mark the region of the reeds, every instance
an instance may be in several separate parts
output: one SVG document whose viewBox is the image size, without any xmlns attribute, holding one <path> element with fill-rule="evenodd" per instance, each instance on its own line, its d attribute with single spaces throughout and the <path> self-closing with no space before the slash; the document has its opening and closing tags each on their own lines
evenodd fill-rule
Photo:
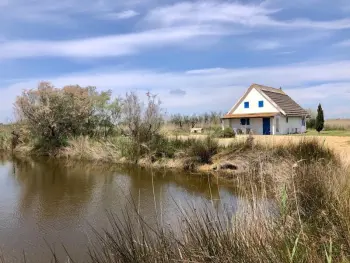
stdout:
<svg viewBox="0 0 350 263">
<path fill-rule="evenodd" d="M 92 262 L 277 262 L 348 262 L 350 254 L 350 232 L 349 181 L 347 171 L 337 166 L 331 159 L 327 164 L 323 162 L 300 163 L 296 166 L 291 165 L 289 170 L 276 170 L 276 173 L 271 175 L 275 181 L 274 185 L 259 182 L 265 186 L 265 191 L 256 190 L 256 182 L 249 179 L 260 175 L 257 171 L 238 182 L 245 191 L 241 192 L 241 198 L 245 201 L 234 210 L 217 210 L 210 206 L 204 206 L 200 208 L 192 206 L 188 210 L 178 207 L 182 213 L 178 224 L 175 228 L 164 225 L 160 222 L 154 227 L 149 226 L 135 208 L 134 213 L 126 212 L 120 216 L 109 215 L 113 231 L 107 231 L 99 236 L 98 246 L 93 248 L 90 254 Z M 268 198 L 265 193 L 272 190 L 273 196 Z M 250 195 L 250 199 L 244 199 L 245 195 Z"/>
</svg>

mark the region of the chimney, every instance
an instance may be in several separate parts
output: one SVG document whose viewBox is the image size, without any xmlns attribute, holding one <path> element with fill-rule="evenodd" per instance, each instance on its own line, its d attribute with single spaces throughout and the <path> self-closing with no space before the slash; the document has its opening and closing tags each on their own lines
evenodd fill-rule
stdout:
<svg viewBox="0 0 350 263">
<path fill-rule="evenodd" d="M 281 90 L 282 90 L 282 87 L 278 88 Z"/>
</svg>

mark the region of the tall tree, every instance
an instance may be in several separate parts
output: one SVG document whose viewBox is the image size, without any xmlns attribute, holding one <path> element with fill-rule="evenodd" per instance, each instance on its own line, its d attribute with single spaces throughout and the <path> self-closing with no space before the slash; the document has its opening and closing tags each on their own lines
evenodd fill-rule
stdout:
<svg viewBox="0 0 350 263">
<path fill-rule="evenodd" d="M 320 103 L 317 110 L 317 114 L 315 127 L 317 131 L 317 132 L 321 132 L 323 130 L 324 126 L 324 113 L 321 105 Z"/>
</svg>

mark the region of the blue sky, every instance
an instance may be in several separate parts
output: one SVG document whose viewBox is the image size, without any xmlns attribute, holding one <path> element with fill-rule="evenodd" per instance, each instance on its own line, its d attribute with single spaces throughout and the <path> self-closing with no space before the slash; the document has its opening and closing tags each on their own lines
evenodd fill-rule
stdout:
<svg viewBox="0 0 350 263">
<path fill-rule="evenodd" d="M 227 111 L 252 83 L 257 83 L 282 88 L 305 108 L 315 108 L 320 101 L 323 105 L 327 117 L 350 117 L 350 0 L 304 0 L 226 1 L 214 0 L 210 1 L 134 0 L 125 1 L 105 0 L 0 0 L 0 121 L 13 120 L 13 102 L 23 89 L 35 88 L 39 81 L 49 81 L 58 87 L 70 84 L 93 85 L 101 89 L 111 89 L 116 96 L 131 90 L 138 92 L 142 97 L 148 90 L 159 96 L 168 112 L 197 113 L 214 110 Z"/>
</svg>

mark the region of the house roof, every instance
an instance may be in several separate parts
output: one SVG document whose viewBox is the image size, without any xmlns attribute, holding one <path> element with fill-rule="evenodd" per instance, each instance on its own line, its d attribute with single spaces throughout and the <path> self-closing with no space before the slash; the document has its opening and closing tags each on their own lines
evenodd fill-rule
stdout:
<svg viewBox="0 0 350 263">
<path fill-rule="evenodd" d="M 227 114 L 221 119 L 227 119 L 244 118 L 259 118 L 272 117 L 277 115 L 279 113 L 273 112 L 275 113 L 258 113 L 240 114 Z"/>
<path fill-rule="evenodd" d="M 273 88 L 260 85 L 254 84 L 256 88 L 262 92 L 264 94 L 271 100 L 281 109 L 282 109 L 286 116 L 307 116 L 308 112 L 306 111 L 297 103 L 290 97 L 280 89 Z"/>
<path fill-rule="evenodd" d="M 284 92 L 281 88 L 279 89 L 262 85 L 256 84 L 252 84 L 249 88 L 245 94 L 238 102 L 230 111 L 230 112 L 223 117 L 235 115 L 237 114 L 232 114 L 236 109 L 242 102 L 249 93 L 254 88 L 259 92 L 278 110 L 285 116 L 306 116 L 309 114 L 304 109 Z M 246 116 L 250 114 L 244 114 Z"/>
</svg>

